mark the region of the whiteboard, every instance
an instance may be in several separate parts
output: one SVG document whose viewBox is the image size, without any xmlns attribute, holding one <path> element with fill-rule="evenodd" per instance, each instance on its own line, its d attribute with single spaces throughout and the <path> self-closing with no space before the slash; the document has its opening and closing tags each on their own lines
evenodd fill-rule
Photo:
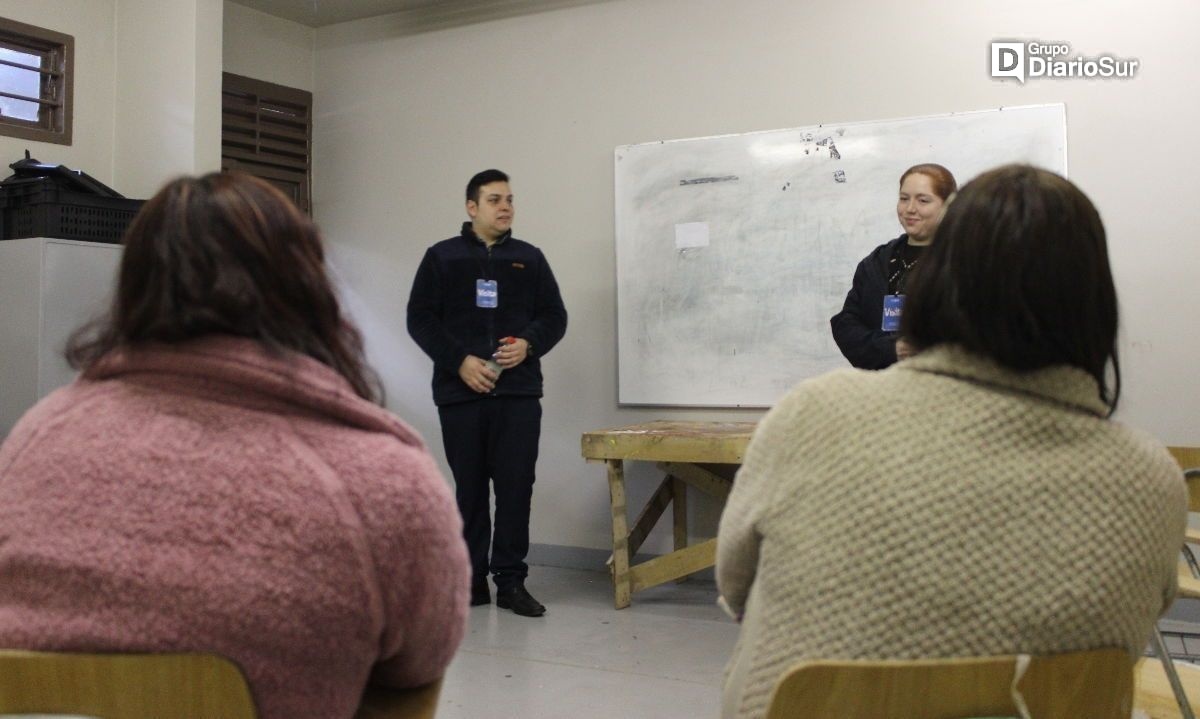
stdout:
<svg viewBox="0 0 1200 719">
<path fill-rule="evenodd" d="M 858 262 L 879 244 L 902 234 L 895 211 L 900 173 L 916 163 L 935 162 L 950 168 L 961 186 L 978 173 L 1004 163 L 1027 162 L 1066 175 L 1065 107 L 1053 104 L 893 120 L 862 122 L 620 146 L 615 149 L 615 208 L 618 327 L 618 400 L 621 404 L 728 407 L 769 407 L 798 381 L 847 364 L 832 339 L 828 319 L 841 309 Z"/>
</svg>

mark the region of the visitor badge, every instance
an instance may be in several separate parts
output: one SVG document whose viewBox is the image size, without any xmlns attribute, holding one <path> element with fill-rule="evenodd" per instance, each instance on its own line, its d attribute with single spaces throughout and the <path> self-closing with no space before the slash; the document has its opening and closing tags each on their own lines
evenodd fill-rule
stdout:
<svg viewBox="0 0 1200 719">
<path fill-rule="evenodd" d="M 477 307 L 486 308 L 496 308 L 498 305 L 498 288 L 496 280 L 491 280 L 477 279 L 476 284 L 476 303 Z"/>
<path fill-rule="evenodd" d="M 900 323 L 905 297 L 903 294 L 890 294 L 884 296 L 882 323 L 882 330 L 888 332 L 898 332 L 900 328 Z"/>
</svg>

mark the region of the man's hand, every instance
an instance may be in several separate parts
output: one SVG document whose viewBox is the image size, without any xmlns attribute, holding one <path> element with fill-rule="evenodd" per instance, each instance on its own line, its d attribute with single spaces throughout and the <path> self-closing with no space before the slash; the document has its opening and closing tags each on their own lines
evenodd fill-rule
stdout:
<svg viewBox="0 0 1200 719">
<path fill-rule="evenodd" d="M 487 367 L 485 360 L 476 356 L 468 355 L 461 364 L 458 372 L 461 379 L 469 388 L 478 393 L 488 393 L 494 389 L 498 375 Z"/>
<path fill-rule="evenodd" d="M 517 366 L 526 359 L 528 352 L 529 344 L 527 340 L 520 338 L 504 338 L 500 343 L 493 357 L 500 366 L 507 369 Z"/>
<path fill-rule="evenodd" d="M 903 360 L 912 356 L 915 354 L 914 349 L 907 341 L 900 337 L 896 342 L 895 348 L 898 361 Z"/>
</svg>

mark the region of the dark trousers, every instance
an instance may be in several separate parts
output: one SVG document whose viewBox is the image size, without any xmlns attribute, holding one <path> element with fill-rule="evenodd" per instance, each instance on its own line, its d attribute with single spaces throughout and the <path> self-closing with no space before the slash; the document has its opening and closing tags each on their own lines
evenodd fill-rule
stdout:
<svg viewBox="0 0 1200 719">
<path fill-rule="evenodd" d="M 475 586 L 485 585 L 489 569 L 499 591 L 524 581 L 528 570 L 525 560 L 529 547 L 529 519 L 540 431 L 541 407 L 538 397 L 493 397 L 439 407 L 444 448 L 456 485 L 456 499 L 464 524 L 464 536 L 469 550 Z M 495 492 L 495 527 L 491 526 L 489 480 Z M 489 539 L 492 547 L 489 564 Z"/>
</svg>

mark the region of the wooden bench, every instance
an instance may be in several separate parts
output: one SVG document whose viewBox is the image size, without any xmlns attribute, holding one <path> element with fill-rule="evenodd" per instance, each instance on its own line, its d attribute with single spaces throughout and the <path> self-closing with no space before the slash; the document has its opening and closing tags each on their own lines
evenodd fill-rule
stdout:
<svg viewBox="0 0 1200 719">
<path fill-rule="evenodd" d="M 634 425 L 583 433 L 581 454 L 588 462 L 604 462 L 607 466 L 612 522 L 613 550 L 610 565 L 614 586 L 614 604 L 617 609 L 629 606 L 633 592 L 681 578 L 711 566 L 715 563 L 716 538 L 688 546 L 686 489 L 688 485 L 722 501 L 729 495 L 734 475 L 755 427 L 754 422 L 703 422 L 654 421 Z M 653 461 L 666 475 L 630 528 L 628 523 L 624 461 Z M 632 558 L 668 507 L 672 506 L 674 551 L 635 565 Z"/>
</svg>

